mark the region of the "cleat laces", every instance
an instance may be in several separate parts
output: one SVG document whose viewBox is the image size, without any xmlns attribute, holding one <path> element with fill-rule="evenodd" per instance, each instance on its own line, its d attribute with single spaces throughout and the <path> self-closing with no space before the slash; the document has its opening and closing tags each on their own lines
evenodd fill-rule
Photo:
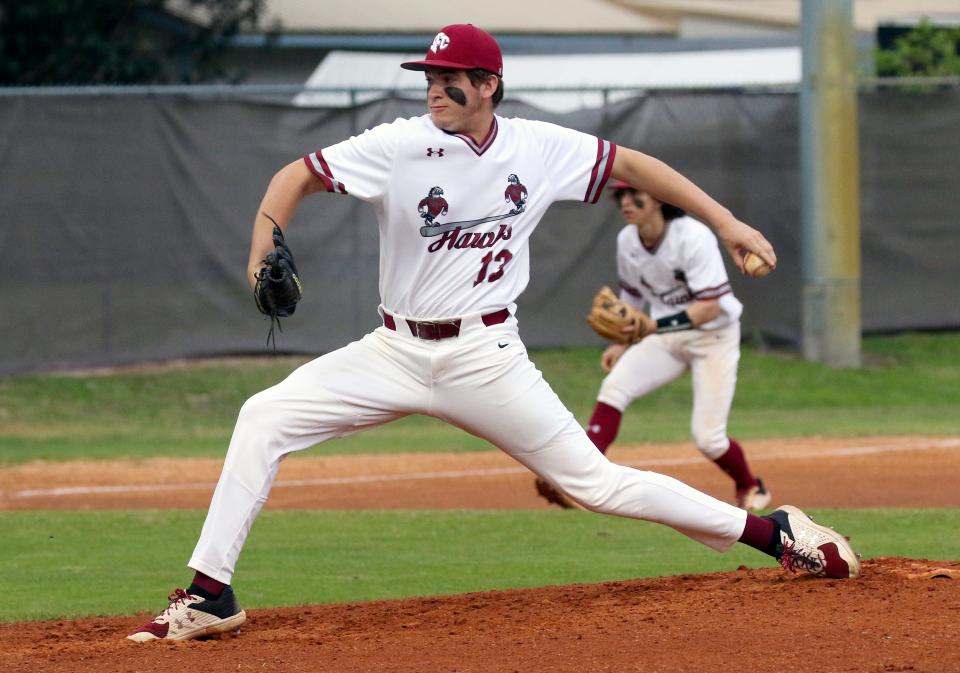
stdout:
<svg viewBox="0 0 960 673">
<path fill-rule="evenodd" d="M 170 612 L 176 608 L 181 603 L 186 604 L 187 601 L 192 600 L 193 597 L 181 588 L 176 588 L 174 592 L 168 596 L 168 600 L 170 603 L 161 615 L 159 615 L 156 621 L 162 618 L 168 618 Z"/>
<path fill-rule="evenodd" d="M 803 570 L 815 574 L 820 574 L 824 569 L 824 562 L 812 551 L 807 550 L 788 540 L 783 543 L 783 552 L 778 560 L 781 566 L 786 570 L 794 573 L 799 570 Z"/>
</svg>

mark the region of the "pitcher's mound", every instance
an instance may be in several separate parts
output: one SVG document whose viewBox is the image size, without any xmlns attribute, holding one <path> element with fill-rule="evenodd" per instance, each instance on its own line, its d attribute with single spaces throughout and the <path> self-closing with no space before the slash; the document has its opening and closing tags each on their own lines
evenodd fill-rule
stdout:
<svg viewBox="0 0 960 673">
<path fill-rule="evenodd" d="M 377 671 L 420 673 L 447 672 L 470 673 L 644 671 L 770 672 L 775 671 L 960 671 L 960 639 L 956 638 L 960 607 L 960 563 L 879 558 L 863 562 L 863 576 L 856 580 L 825 580 L 787 574 L 776 568 L 605 583 L 476 593 L 442 597 L 294 608 L 248 610 L 248 621 L 238 635 L 212 641 L 132 643 L 122 638 L 153 615 L 0 625 L 0 666 L 4 670 L 58 673 L 97 671 L 167 672 L 172 670 L 370 673 Z"/>
</svg>

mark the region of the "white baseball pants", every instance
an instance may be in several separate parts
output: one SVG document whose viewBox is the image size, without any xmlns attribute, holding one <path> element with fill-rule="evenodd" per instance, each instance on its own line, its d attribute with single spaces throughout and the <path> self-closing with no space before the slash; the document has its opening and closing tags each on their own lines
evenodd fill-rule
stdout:
<svg viewBox="0 0 960 673">
<path fill-rule="evenodd" d="M 693 408 L 691 418 L 691 432 L 696 446 L 708 458 L 717 459 L 729 449 L 727 430 L 728 418 L 736 388 L 738 365 L 740 357 L 740 324 L 736 322 L 731 325 L 712 331 L 692 330 L 652 335 L 627 349 L 601 384 L 597 400 L 622 412 L 636 399 L 663 386 L 682 375 L 687 369 L 691 370 L 693 393 Z"/>
<path fill-rule="evenodd" d="M 224 583 L 230 583 L 240 553 L 257 513 L 266 501 L 281 461 L 289 453 L 413 414 L 432 415 L 486 439 L 593 511 L 663 523 L 716 550 L 725 550 L 741 536 L 747 513 L 668 477 L 613 464 L 600 453 L 527 356 L 513 316 L 500 325 L 484 326 L 479 315 L 464 316 L 459 337 L 427 342 L 411 335 L 402 316 L 396 320 L 396 331 L 381 327 L 361 339 L 301 366 L 280 383 L 251 397 L 242 407 L 200 538 L 188 566 Z"/>
</svg>

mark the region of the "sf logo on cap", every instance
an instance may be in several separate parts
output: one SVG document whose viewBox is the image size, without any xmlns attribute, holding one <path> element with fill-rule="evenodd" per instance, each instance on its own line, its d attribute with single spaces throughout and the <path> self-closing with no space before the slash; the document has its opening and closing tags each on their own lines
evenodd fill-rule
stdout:
<svg viewBox="0 0 960 673">
<path fill-rule="evenodd" d="M 430 48 L 431 51 L 435 53 L 445 48 L 449 45 L 450 41 L 449 37 L 443 32 L 439 32 L 435 37 Z"/>
</svg>

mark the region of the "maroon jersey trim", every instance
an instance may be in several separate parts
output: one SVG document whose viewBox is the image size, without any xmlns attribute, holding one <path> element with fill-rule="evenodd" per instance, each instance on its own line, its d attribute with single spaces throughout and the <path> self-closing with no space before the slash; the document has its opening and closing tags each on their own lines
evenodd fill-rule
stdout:
<svg viewBox="0 0 960 673">
<path fill-rule="evenodd" d="M 498 134 L 498 124 L 495 116 L 490 128 L 484 139 L 478 144 L 469 135 L 445 131 L 447 134 L 458 138 L 465 142 L 475 154 L 479 156 L 485 153 L 493 143 Z"/>
<path fill-rule="evenodd" d="M 597 155 L 583 201 L 590 203 L 597 203 L 609 178 L 614 161 L 617 147 L 615 144 L 597 137 L 598 144 Z"/>
<path fill-rule="evenodd" d="M 639 230 L 637 230 L 637 236 L 640 241 L 642 246 L 650 255 L 654 255 L 657 253 L 663 242 L 666 238 L 669 231 L 672 220 L 665 221 L 663 230 L 658 238 L 653 245 L 649 246 L 640 238 Z"/>
<path fill-rule="evenodd" d="M 328 192 L 346 194 L 348 193 L 344 185 L 340 182 L 333 179 L 332 173 L 321 151 L 319 150 L 303 157 L 304 162 L 310 171 L 323 182 L 325 187 Z"/>
<path fill-rule="evenodd" d="M 731 292 L 732 290 L 729 281 L 719 286 L 708 288 L 691 293 L 695 299 L 706 300 L 716 299 Z"/>
</svg>

